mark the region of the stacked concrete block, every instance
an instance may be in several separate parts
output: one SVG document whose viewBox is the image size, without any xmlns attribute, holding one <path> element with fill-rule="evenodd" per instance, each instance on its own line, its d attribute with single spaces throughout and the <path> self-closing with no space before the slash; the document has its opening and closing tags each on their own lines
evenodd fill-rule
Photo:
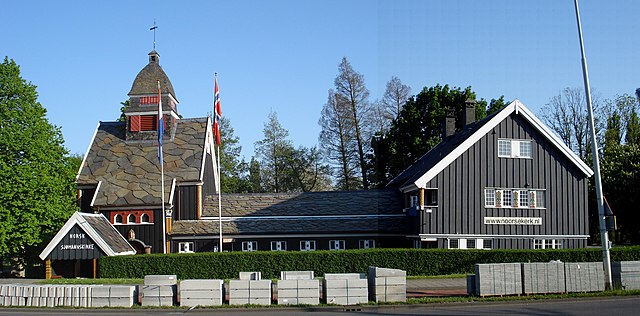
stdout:
<svg viewBox="0 0 640 316">
<path fill-rule="evenodd" d="M 640 289 L 640 261 L 624 261 L 620 262 L 612 262 L 612 271 L 613 285 L 614 287 L 626 290 L 636 290 Z"/>
<path fill-rule="evenodd" d="M 370 266 L 368 272 L 369 300 L 377 302 L 406 302 L 406 271 L 395 269 L 391 269 L 375 267 Z"/>
<path fill-rule="evenodd" d="M 295 305 L 299 304 L 310 305 L 318 305 L 320 295 L 319 280 L 314 280 L 314 271 L 281 271 L 281 280 L 278 280 L 277 285 L 277 299 L 279 305 Z"/>
<path fill-rule="evenodd" d="M 103 286 L 96 286 L 91 289 L 91 307 L 131 307 L 137 303 L 137 287 L 133 285 L 107 285 Z"/>
<path fill-rule="evenodd" d="M 325 274 L 323 281 L 323 291 L 325 300 L 327 304 L 347 305 L 363 304 L 368 302 L 368 281 L 363 274 L 355 273 L 344 273 L 340 274 Z"/>
<path fill-rule="evenodd" d="M 229 305 L 243 305 L 247 304 L 264 305 L 271 305 L 271 280 L 229 280 Z"/>
<path fill-rule="evenodd" d="M 565 265 L 560 262 L 551 262 L 547 263 L 522 263 L 523 291 L 525 294 L 546 293 L 562 293 L 566 292 L 565 271 Z"/>
<path fill-rule="evenodd" d="M 475 290 L 477 295 L 482 296 L 505 295 L 517 295 L 522 294 L 522 265 L 519 263 L 502 263 L 498 264 L 475 264 Z"/>
<path fill-rule="evenodd" d="M 605 287 L 604 282 L 604 277 L 603 262 L 580 262 L 578 263 L 565 263 L 566 292 L 583 292 L 604 291 Z"/>
<path fill-rule="evenodd" d="M 182 280 L 179 285 L 180 301 L 180 306 L 220 306 L 223 302 L 223 280 L 218 280 L 211 279 L 207 280 Z"/>
<path fill-rule="evenodd" d="M 261 272 L 239 272 L 239 280 L 261 280 Z"/>
<path fill-rule="evenodd" d="M 467 294 L 470 295 L 477 295 L 477 292 L 475 287 L 476 283 L 475 278 L 476 280 L 476 276 L 472 274 L 473 275 L 467 275 L 466 278 L 466 282 Z"/>
<path fill-rule="evenodd" d="M 6 284 L 0 286 L 0 306 L 15 306 L 38 307 L 53 307 L 57 306 L 76 307 L 91 307 L 91 291 L 94 286 L 86 285 L 26 285 Z"/>
<path fill-rule="evenodd" d="M 177 284 L 177 275 L 147 275 L 144 279 L 144 284 L 142 288 L 142 306 L 173 306 L 176 300 Z"/>
</svg>

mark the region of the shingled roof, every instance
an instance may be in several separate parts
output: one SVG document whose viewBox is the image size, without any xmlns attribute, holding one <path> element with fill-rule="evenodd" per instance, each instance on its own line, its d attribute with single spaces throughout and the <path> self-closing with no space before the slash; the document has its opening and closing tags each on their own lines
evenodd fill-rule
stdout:
<svg viewBox="0 0 640 316">
<path fill-rule="evenodd" d="M 310 217 L 293 219 L 259 219 L 251 218 L 228 221 L 223 221 L 223 234 L 227 235 L 250 234 L 328 234 L 349 233 L 404 234 L 406 227 L 404 216 L 375 217 L 339 217 L 329 218 L 325 217 L 317 218 Z M 172 235 L 217 235 L 219 231 L 218 220 L 196 220 L 174 221 Z"/>
<path fill-rule="evenodd" d="M 100 122 L 90 148 L 85 157 L 77 178 L 78 185 L 98 185 L 92 206 L 107 207 L 146 205 L 155 205 L 160 206 L 160 169 L 157 155 L 158 147 L 156 140 L 142 141 L 125 141 L 125 122 Z M 164 187 L 166 202 L 170 199 L 170 194 L 173 178 L 177 181 L 200 181 L 203 163 L 208 123 L 208 118 L 179 119 L 170 137 L 165 137 L 163 144 L 165 183 Z"/>
<path fill-rule="evenodd" d="M 396 190 L 363 190 L 359 191 L 341 191 L 290 193 L 235 194 L 228 194 L 222 195 L 222 216 L 227 217 L 262 216 L 307 216 L 330 215 L 361 215 L 394 214 L 402 213 L 403 200 L 401 194 Z M 218 217 L 218 211 L 217 196 L 207 196 L 205 200 L 202 217 Z"/>
<path fill-rule="evenodd" d="M 165 72 L 163 70 L 159 63 L 159 54 L 154 50 L 149 53 L 149 62 L 137 75 L 128 94 L 130 96 L 134 95 L 157 94 L 158 91 L 157 84 L 158 79 L 161 83 L 162 93 L 169 93 L 177 100 L 172 84 Z"/>
</svg>

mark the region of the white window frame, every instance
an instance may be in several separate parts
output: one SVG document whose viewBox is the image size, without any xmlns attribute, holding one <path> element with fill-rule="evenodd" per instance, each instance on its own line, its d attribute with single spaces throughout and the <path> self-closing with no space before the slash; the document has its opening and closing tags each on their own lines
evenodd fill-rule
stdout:
<svg viewBox="0 0 640 316">
<path fill-rule="evenodd" d="M 505 208 L 505 207 L 508 208 L 513 207 L 513 190 L 509 189 L 503 189 L 502 192 L 502 207 Z"/>
<path fill-rule="evenodd" d="M 148 214 L 144 214 L 144 212 L 140 217 L 140 223 L 150 223 L 150 218 Z M 146 220 L 145 218 L 146 216 Z"/>
<path fill-rule="evenodd" d="M 527 190 L 520 190 L 519 192 L 519 196 L 518 207 L 521 208 L 529 208 L 530 196 L 529 191 Z"/>
<path fill-rule="evenodd" d="M 133 214 L 129 214 L 127 217 L 127 224 L 135 224 L 136 222 L 136 216 Z M 133 217 L 133 221 L 131 221 L 131 217 Z"/>
<path fill-rule="evenodd" d="M 486 188 L 485 191 L 485 207 L 496 207 L 496 190 L 493 188 Z"/>
<path fill-rule="evenodd" d="M 489 250 L 493 249 L 494 245 L 494 240 L 492 239 L 482 239 L 482 248 L 478 248 L 480 249 Z"/>
<path fill-rule="evenodd" d="M 345 250 L 345 240 L 330 240 L 329 243 L 329 249 L 332 250 Z"/>
<path fill-rule="evenodd" d="M 300 243 L 300 251 L 315 251 L 316 249 L 316 244 L 315 240 L 301 240 Z"/>
<path fill-rule="evenodd" d="M 359 240 L 359 249 L 366 249 L 375 248 L 375 240 L 371 239 L 367 239 L 369 240 Z"/>
<path fill-rule="evenodd" d="M 533 249 L 562 249 L 564 248 L 563 241 L 560 239 L 534 239 L 533 242 Z"/>
<path fill-rule="evenodd" d="M 193 253 L 194 251 L 194 242 L 179 242 L 178 245 L 178 253 Z"/>
<path fill-rule="evenodd" d="M 257 241 L 243 241 L 242 244 L 242 251 L 245 252 L 249 252 L 256 251 L 258 250 Z"/>
<path fill-rule="evenodd" d="M 123 218 L 121 214 L 115 214 L 114 217 L 114 221 L 113 219 L 114 224 L 123 224 Z"/>
<path fill-rule="evenodd" d="M 448 243 L 447 248 L 450 249 L 460 249 L 460 240 L 458 239 L 448 239 Z"/>
<path fill-rule="evenodd" d="M 533 145 L 532 140 L 516 139 L 498 139 L 498 157 L 503 158 L 514 158 L 531 159 L 533 156 Z"/>
<path fill-rule="evenodd" d="M 286 251 L 287 249 L 287 242 L 285 241 L 270 241 L 271 251 Z"/>
</svg>

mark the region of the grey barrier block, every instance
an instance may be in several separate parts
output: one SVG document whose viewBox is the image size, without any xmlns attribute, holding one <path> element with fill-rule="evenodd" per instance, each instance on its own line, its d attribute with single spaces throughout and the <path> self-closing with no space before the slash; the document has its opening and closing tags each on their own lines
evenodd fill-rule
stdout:
<svg viewBox="0 0 640 316">
<path fill-rule="evenodd" d="M 383 268 L 370 266 L 368 269 L 368 275 L 370 278 L 373 277 L 405 277 L 406 279 L 406 271 L 397 269 Z"/>
<path fill-rule="evenodd" d="M 176 286 L 174 285 L 144 285 L 143 288 L 143 297 L 148 296 L 154 296 L 158 297 L 165 296 L 171 296 L 171 297 L 175 296 L 176 292 Z"/>
<path fill-rule="evenodd" d="M 221 306 L 223 302 L 221 298 L 220 299 L 216 298 L 191 298 L 184 300 L 181 297 L 180 305 L 183 306 Z"/>
<path fill-rule="evenodd" d="M 319 280 L 299 279 L 290 279 L 288 280 L 279 280 L 277 284 L 278 290 L 277 289 L 278 304 L 308 304 L 315 305 L 319 304 Z M 293 277 L 298 277 L 301 275 L 297 275 Z"/>
<path fill-rule="evenodd" d="M 146 275 L 144 278 L 144 285 L 157 285 L 161 286 L 168 285 L 176 285 L 177 283 L 177 276 L 175 275 Z"/>
<path fill-rule="evenodd" d="M 246 304 L 269 305 L 271 304 L 271 280 L 229 280 L 229 301 L 230 305 L 242 305 Z"/>
<path fill-rule="evenodd" d="M 500 295 L 507 295 L 522 294 L 522 267 L 520 263 L 501 263 L 499 264 L 476 264 L 475 267 L 475 287 L 477 294 L 481 296 Z"/>
<path fill-rule="evenodd" d="M 283 280 L 310 280 L 314 279 L 314 271 L 281 271 L 281 275 L 280 279 Z"/>
<path fill-rule="evenodd" d="M 336 280 L 355 279 L 366 279 L 366 275 L 363 273 L 334 273 L 330 274 L 324 274 L 324 280 Z"/>
<path fill-rule="evenodd" d="M 565 263 L 566 291 L 569 292 L 583 292 L 604 291 L 604 277 L 603 262 L 580 262 L 578 263 Z"/>
<path fill-rule="evenodd" d="M 526 294 L 543 293 L 562 293 L 566 292 L 565 271 L 563 262 L 550 262 L 548 263 L 522 263 L 523 292 Z"/>
<path fill-rule="evenodd" d="M 633 290 L 640 289 L 640 261 L 623 261 L 619 262 L 612 262 L 612 276 L 613 286 L 616 288 L 620 288 L 626 290 Z"/>
<path fill-rule="evenodd" d="M 172 297 L 143 297 L 142 300 L 142 306 L 157 306 L 155 307 L 164 306 L 173 306 L 174 301 Z"/>
<path fill-rule="evenodd" d="M 179 287 L 180 291 L 187 290 L 201 290 L 218 291 L 222 291 L 223 280 L 211 279 L 199 279 L 197 280 L 184 280 L 180 282 Z"/>
<path fill-rule="evenodd" d="M 185 280 L 180 283 L 180 306 L 217 306 L 222 305 L 223 297 L 223 280 Z"/>
<path fill-rule="evenodd" d="M 239 279 L 242 280 L 261 280 L 261 272 L 239 272 Z"/>
<path fill-rule="evenodd" d="M 323 280 L 323 288 L 326 304 L 349 305 L 367 303 L 368 301 L 368 281 L 363 274 L 353 273 L 348 274 L 325 274 L 325 278 Z"/>
</svg>

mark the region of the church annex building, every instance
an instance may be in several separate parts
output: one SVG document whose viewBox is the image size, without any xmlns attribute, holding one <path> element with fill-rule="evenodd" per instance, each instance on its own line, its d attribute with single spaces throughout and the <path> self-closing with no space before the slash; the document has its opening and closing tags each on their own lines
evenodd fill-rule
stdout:
<svg viewBox="0 0 640 316">
<path fill-rule="evenodd" d="M 294 193 L 222 194 L 222 246 L 219 237 L 218 193 L 215 144 L 211 121 L 208 117 L 181 118 L 178 109 L 179 102 L 170 80 L 160 65 L 160 56 L 155 50 L 148 54 L 148 63 L 137 75 L 128 94 L 130 103 L 124 110 L 125 122 L 99 122 L 76 179 L 81 212 L 103 216 L 138 253 L 166 253 L 218 251 L 284 251 L 337 250 L 382 247 L 406 247 L 472 249 L 516 248 L 521 249 L 586 247 L 588 231 L 587 182 L 593 172 L 518 100 L 480 121 L 476 121 L 472 103 L 468 102 L 464 129 L 456 134 L 446 124 L 455 124 L 452 118 L 447 118 L 442 142 L 394 179 L 382 190 Z M 165 181 L 162 186 L 158 152 L 158 133 L 162 133 Z M 158 80 L 165 129 L 158 131 L 158 85 Z M 64 258 L 59 247 L 54 255 Z"/>
</svg>

